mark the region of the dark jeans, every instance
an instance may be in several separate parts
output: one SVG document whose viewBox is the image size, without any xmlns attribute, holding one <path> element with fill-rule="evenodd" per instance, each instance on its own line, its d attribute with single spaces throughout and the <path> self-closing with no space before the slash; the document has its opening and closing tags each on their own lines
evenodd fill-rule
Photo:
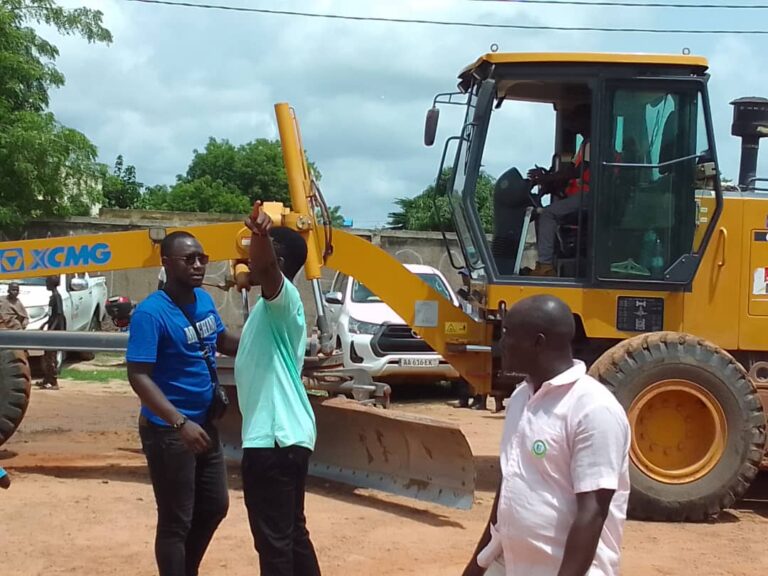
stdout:
<svg viewBox="0 0 768 576">
<path fill-rule="evenodd" d="M 306 519 L 304 514 L 305 484 L 311 451 L 298 445 L 282 448 L 247 448 L 243 450 L 242 467 L 243 490 L 255 547 L 258 552 L 261 576 L 320 576 L 320 571 L 316 555 L 306 527 Z"/>
<path fill-rule="evenodd" d="M 229 503 L 225 463 L 218 433 L 214 425 L 206 425 L 205 429 L 213 441 L 214 447 L 205 454 L 196 455 L 185 446 L 176 430 L 155 425 L 141 418 L 139 430 L 156 499 L 158 519 L 155 543 L 155 553 L 160 576 L 197 576 L 199 566 L 216 529 L 227 514 Z"/>
</svg>

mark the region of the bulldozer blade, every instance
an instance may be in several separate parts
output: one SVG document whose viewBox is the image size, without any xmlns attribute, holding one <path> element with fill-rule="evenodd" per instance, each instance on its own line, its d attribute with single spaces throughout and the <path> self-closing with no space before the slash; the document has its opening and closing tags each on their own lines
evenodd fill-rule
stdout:
<svg viewBox="0 0 768 576">
<path fill-rule="evenodd" d="M 317 441 L 310 463 L 310 475 L 361 488 L 368 488 L 460 509 L 468 509 L 472 507 L 475 485 L 475 474 L 473 456 L 468 442 L 458 425 L 426 417 L 364 405 L 350 399 L 311 397 L 317 424 Z M 225 416 L 217 423 L 226 458 L 238 463 L 242 455 L 241 434 L 241 416 L 234 387 L 225 385 L 231 404 Z"/>
<path fill-rule="evenodd" d="M 366 406 L 345 398 L 333 398 L 313 402 L 317 423 L 317 440 L 315 452 L 310 463 L 310 473 L 315 476 L 364 488 L 369 488 L 461 509 L 468 509 L 472 507 L 475 484 L 475 474 L 473 456 L 467 440 L 460 428 L 454 424 L 418 415 Z"/>
</svg>

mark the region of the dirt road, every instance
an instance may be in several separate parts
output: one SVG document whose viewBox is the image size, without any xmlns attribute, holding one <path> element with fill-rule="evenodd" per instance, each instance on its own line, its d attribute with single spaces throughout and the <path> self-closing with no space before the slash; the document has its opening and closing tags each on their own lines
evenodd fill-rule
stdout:
<svg viewBox="0 0 768 576">
<path fill-rule="evenodd" d="M 27 417 L 17 435 L 0 450 L 0 464 L 10 471 L 14 483 L 10 490 L 0 494 L 0 564 L 4 576 L 48 576 L 76 574 L 143 576 L 154 575 L 153 552 L 154 503 L 135 429 L 137 402 L 124 382 L 86 383 L 65 382 L 59 392 L 35 391 Z M 476 504 L 470 512 L 458 511 L 312 480 L 307 501 L 307 516 L 325 575 L 330 576 L 358 574 L 439 576 L 459 574 L 487 519 L 498 468 L 494 460 L 501 431 L 501 416 L 451 409 L 439 401 L 408 403 L 402 408 L 459 422 L 468 436 L 478 460 L 479 474 Z M 623 560 L 625 576 L 673 575 L 752 575 L 768 572 L 768 559 L 764 542 L 768 527 L 768 479 L 764 475 L 746 500 L 716 523 L 697 525 L 671 525 L 631 522 L 627 524 Z M 230 474 L 231 508 L 208 553 L 201 573 L 207 576 L 245 576 L 259 573 L 247 526 L 239 478 L 234 468 Z"/>
</svg>

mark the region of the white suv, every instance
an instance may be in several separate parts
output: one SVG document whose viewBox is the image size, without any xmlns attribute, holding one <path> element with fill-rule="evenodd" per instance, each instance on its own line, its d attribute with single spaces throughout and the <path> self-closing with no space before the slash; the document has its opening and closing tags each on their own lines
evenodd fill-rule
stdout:
<svg viewBox="0 0 768 576">
<path fill-rule="evenodd" d="M 329 320 L 336 338 L 337 346 L 343 353 L 345 368 L 365 369 L 375 380 L 385 382 L 459 380 L 459 373 L 451 366 L 408 326 L 403 319 L 362 284 L 353 278 L 338 272 L 333 281 L 331 289 L 325 296 Z M 418 276 L 458 307 L 460 303 L 445 277 L 436 269 L 430 266 L 406 264 L 407 269 Z"/>
</svg>

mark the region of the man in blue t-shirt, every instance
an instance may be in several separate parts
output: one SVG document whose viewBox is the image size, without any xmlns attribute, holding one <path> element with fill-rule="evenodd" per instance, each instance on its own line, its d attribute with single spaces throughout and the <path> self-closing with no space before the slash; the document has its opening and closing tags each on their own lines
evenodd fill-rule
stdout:
<svg viewBox="0 0 768 576">
<path fill-rule="evenodd" d="M 8 489 L 10 487 L 11 483 L 10 477 L 4 469 L 0 466 L 0 488 L 4 489 Z"/>
<path fill-rule="evenodd" d="M 167 235 L 161 243 L 161 256 L 167 279 L 163 290 L 154 292 L 138 305 L 132 317 L 127 353 L 129 382 L 141 401 L 139 431 L 154 490 L 158 514 L 155 551 L 160 576 L 197 576 L 200 563 L 217 527 L 226 515 L 229 503 L 225 464 L 218 433 L 209 416 L 214 390 L 208 362 L 215 368 L 216 349 L 227 355 L 236 355 L 239 338 L 225 329 L 212 299 L 201 287 L 209 258 L 198 241 L 190 233 L 179 231 Z"/>
<path fill-rule="evenodd" d="M 309 460 L 315 445 L 316 430 L 315 419 L 301 376 L 307 340 L 304 310 L 298 291 L 292 282 L 307 258 L 307 245 L 300 234 L 287 228 L 271 228 L 271 218 L 258 207 L 246 223 L 252 234 L 250 242 L 250 272 L 252 284 L 261 286 L 261 298 L 252 311 L 244 328 L 235 364 L 235 378 L 243 421 L 242 430 L 243 449 L 242 472 L 244 497 L 255 546 L 258 552 L 261 576 L 320 576 L 320 571 L 315 551 L 308 533 L 304 511 L 305 485 Z"/>
</svg>

